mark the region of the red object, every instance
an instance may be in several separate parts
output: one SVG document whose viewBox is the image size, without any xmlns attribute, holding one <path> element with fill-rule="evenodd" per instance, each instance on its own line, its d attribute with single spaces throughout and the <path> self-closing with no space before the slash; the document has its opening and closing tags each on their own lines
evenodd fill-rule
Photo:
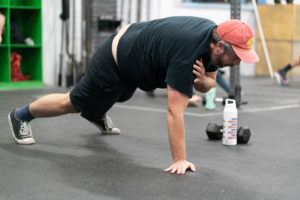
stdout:
<svg viewBox="0 0 300 200">
<path fill-rule="evenodd" d="M 21 55 L 17 54 L 16 52 L 12 52 L 10 56 L 11 68 L 11 80 L 12 82 L 21 81 L 25 81 L 30 79 L 30 77 L 29 75 L 23 76 L 22 71 L 21 73 L 20 67 Z"/>
<path fill-rule="evenodd" d="M 249 63 L 254 63 L 259 61 L 259 59 L 256 53 L 253 48 L 254 36 L 253 30 L 252 30 L 250 26 L 246 24 L 246 23 L 239 20 L 229 20 L 225 22 L 220 24 L 217 28 L 217 33 L 221 38 L 223 40 L 228 43 L 232 45 L 233 49 L 239 58 L 243 61 Z"/>
</svg>

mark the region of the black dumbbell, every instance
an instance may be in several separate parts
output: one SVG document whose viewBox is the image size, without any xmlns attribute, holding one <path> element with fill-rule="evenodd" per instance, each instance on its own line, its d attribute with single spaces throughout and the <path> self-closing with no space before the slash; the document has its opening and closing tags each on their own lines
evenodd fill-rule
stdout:
<svg viewBox="0 0 300 200">
<path fill-rule="evenodd" d="M 223 133 L 223 124 L 221 123 L 208 123 L 206 130 L 207 135 L 210 140 L 218 140 L 222 139 Z"/>
<path fill-rule="evenodd" d="M 238 128 L 237 135 L 237 143 L 240 144 L 247 144 L 250 139 L 251 135 L 251 134 L 250 130 L 248 126 L 241 126 Z"/>
<path fill-rule="evenodd" d="M 210 140 L 218 140 L 222 139 L 223 133 L 223 124 L 219 123 L 208 123 L 206 130 L 207 135 Z M 246 126 L 241 126 L 238 128 L 237 135 L 237 143 L 240 144 L 247 144 L 250 138 L 251 134 L 250 129 Z"/>
<path fill-rule="evenodd" d="M 227 98 L 225 97 L 221 98 L 223 97 L 216 97 L 214 100 L 215 103 L 222 103 L 222 105 L 225 105 L 225 102 L 228 97 Z M 202 104 L 204 107 L 206 103 L 206 99 L 205 96 L 201 99 L 204 99 L 202 100 Z"/>
</svg>

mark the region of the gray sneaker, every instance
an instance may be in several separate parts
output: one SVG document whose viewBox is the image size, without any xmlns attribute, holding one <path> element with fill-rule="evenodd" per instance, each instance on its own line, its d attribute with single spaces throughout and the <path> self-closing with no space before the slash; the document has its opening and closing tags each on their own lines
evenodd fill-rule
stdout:
<svg viewBox="0 0 300 200">
<path fill-rule="evenodd" d="M 17 144 L 34 144 L 35 142 L 35 140 L 33 138 L 31 128 L 29 122 L 17 119 L 15 116 L 15 111 L 17 110 L 14 110 L 8 114 L 8 120 L 11 130 L 12 135 Z"/>
<path fill-rule="evenodd" d="M 109 116 L 105 116 L 99 123 L 93 122 L 92 121 L 90 122 L 96 126 L 96 127 L 100 129 L 101 133 L 105 135 L 119 135 L 121 132 L 119 128 L 114 127 L 112 120 Z"/>
</svg>

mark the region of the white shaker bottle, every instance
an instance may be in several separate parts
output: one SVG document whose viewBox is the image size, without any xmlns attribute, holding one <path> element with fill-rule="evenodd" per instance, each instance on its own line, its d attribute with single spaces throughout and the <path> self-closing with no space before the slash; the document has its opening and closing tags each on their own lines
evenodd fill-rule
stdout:
<svg viewBox="0 0 300 200">
<path fill-rule="evenodd" d="M 237 118 L 237 114 L 236 101 L 233 99 L 226 99 L 223 114 L 223 132 L 222 143 L 225 145 L 236 145 L 237 143 L 237 133 L 238 127 Z"/>
</svg>

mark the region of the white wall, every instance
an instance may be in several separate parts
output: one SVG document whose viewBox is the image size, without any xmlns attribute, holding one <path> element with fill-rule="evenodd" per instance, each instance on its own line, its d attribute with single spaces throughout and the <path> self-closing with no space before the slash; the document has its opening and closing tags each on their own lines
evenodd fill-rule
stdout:
<svg viewBox="0 0 300 200">
<path fill-rule="evenodd" d="M 49 85 L 55 85 L 56 81 L 56 68 L 58 67 L 59 61 L 60 42 L 61 28 L 61 22 L 59 19 L 59 15 L 61 12 L 61 1 L 43 0 L 42 3 L 42 21 L 43 43 L 43 80 L 44 84 Z"/>
<path fill-rule="evenodd" d="M 42 0 L 42 20 L 43 42 L 43 81 L 45 85 L 57 85 L 58 80 L 57 76 L 59 69 L 59 63 L 61 44 L 61 39 L 62 22 L 59 16 L 62 11 L 61 0 Z M 75 10 L 76 14 L 75 23 L 75 43 L 74 52 L 77 62 L 80 58 L 81 32 L 81 0 L 75 0 Z M 67 74 L 66 73 L 66 66 L 67 56 L 65 53 L 64 58 L 64 62 L 63 75 Z M 71 31 L 69 39 L 70 44 L 69 49 L 71 54 L 73 48 L 71 44 L 73 35 Z M 63 76 L 63 86 L 65 86 L 65 76 Z M 70 8 L 70 18 L 72 18 L 72 11 Z M 71 6 L 74 0 L 70 0 L 70 4 Z M 72 24 L 70 24 L 70 30 L 72 29 Z M 64 49 L 65 52 L 65 46 Z"/>
</svg>

